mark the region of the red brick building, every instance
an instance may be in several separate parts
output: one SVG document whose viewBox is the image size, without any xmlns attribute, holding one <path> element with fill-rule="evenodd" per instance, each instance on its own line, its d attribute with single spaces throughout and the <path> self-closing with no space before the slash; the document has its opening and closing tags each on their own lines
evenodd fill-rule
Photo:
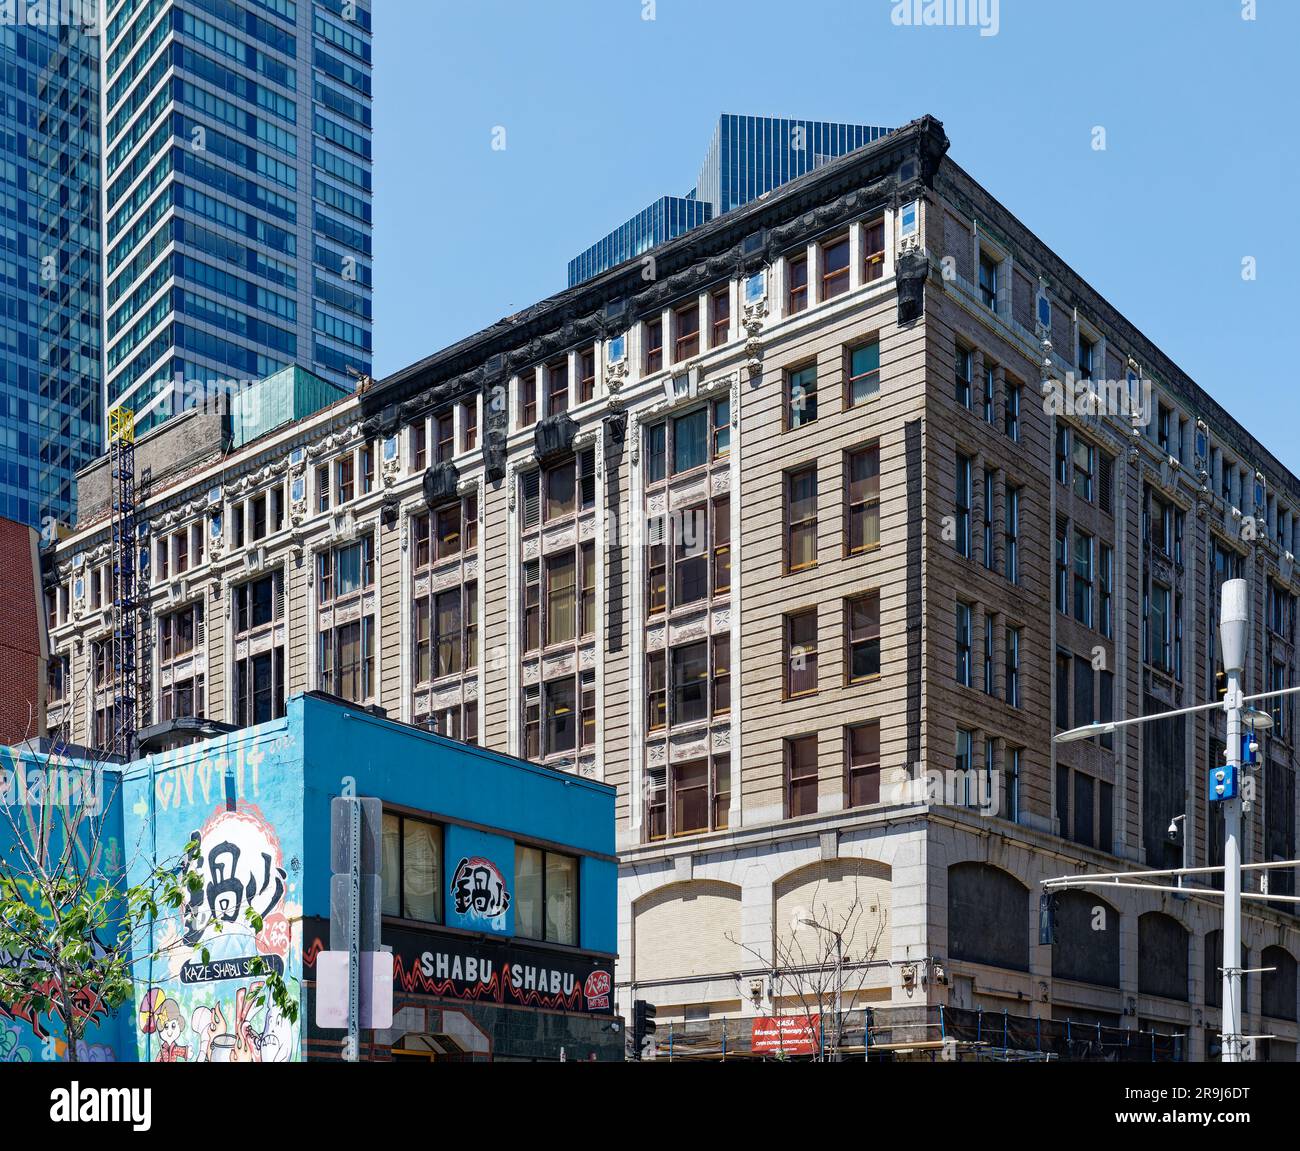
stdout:
<svg viewBox="0 0 1300 1151">
<path fill-rule="evenodd" d="M 5 573 L 6 593 L 0 596 L 0 746 L 7 746 L 28 738 L 45 734 L 45 690 L 49 649 L 46 622 L 43 614 L 37 534 L 34 529 L 15 521 L 0 518 L 0 570 Z"/>
</svg>

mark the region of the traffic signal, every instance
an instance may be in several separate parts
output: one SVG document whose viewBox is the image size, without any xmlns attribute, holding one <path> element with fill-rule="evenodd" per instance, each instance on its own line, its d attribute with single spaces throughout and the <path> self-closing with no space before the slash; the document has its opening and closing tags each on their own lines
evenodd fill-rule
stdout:
<svg viewBox="0 0 1300 1151">
<path fill-rule="evenodd" d="M 636 1000 L 633 1005 L 632 1059 L 641 1061 L 644 1047 L 656 1030 L 656 1018 L 657 1010 L 654 1005 L 643 1000 Z"/>
</svg>

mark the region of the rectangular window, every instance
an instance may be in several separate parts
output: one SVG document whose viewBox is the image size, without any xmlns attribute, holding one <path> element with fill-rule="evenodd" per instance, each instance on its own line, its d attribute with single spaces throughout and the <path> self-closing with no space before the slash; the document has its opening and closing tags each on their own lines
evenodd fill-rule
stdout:
<svg viewBox="0 0 1300 1151">
<path fill-rule="evenodd" d="M 675 475 L 703 466 L 708 462 L 710 427 L 710 414 L 708 408 L 700 408 L 672 420 L 672 470 Z"/>
<path fill-rule="evenodd" d="M 1092 536 L 1077 530 L 1074 534 L 1073 567 L 1074 614 L 1075 620 L 1091 628 L 1093 615 L 1094 551 L 1094 541 Z"/>
<path fill-rule="evenodd" d="M 661 423 L 647 428 L 645 432 L 646 482 L 650 485 L 666 479 L 666 452 L 667 430 L 666 425 Z"/>
<path fill-rule="evenodd" d="M 549 418 L 567 411 L 569 406 L 569 369 L 567 357 L 546 366 L 545 370 L 546 384 L 546 413 Z"/>
<path fill-rule="evenodd" d="M 1014 442 L 1020 439 L 1020 411 L 1022 390 L 1020 384 L 1014 384 L 1008 381 L 1005 385 L 1004 416 L 1004 434 Z"/>
<path fill-rule="evenodd" d="M 281 576 L 278 572 L 241 585 L 233 590 L 235 635 L 243 635 L 253 630 L 269 625 L 282 618 Z"/>
<path fill-rule="evenodd" d="M 670 668 L 672 691 L 670 722 L 674 725 L 697 722 L 708 719 L 709 691 L 709 644 L 705 641 L 674 648 L 671 653 Z"/>
<path fill-rule="evenodd" d="M 880 606 L 879 591 L 846 600 L 846 661 L 848 682 L 854 683 L 872 679 L 880 674 L 881 659 Z"/>
<path fill-rule="evenodd" d="M 523 639 L 525 652 L 537 650 L 540 646 L 541 585 L 540 564 L 536 559 L 524 563 L 523 570 L 524 611 L 523 616 Z"/>
<path fill-rule="evenodd" d="M 967 687 L 971 686 L 972 680 L 971 662 L 972 658 L 972 610 L 969 605 L 958 602 L 955 609 L 956 647 L 955 674 L 956 682 Z"/>
<path fill-rule="evenodd" d="M 986 613 L 984 619 L 983 656 L 983 691 L 990 696 L 996 695 L 994 651 L 995 631 L 994 619 L 991 614 Z"/>
<path fill-rule="evenodd" d="M 994 546 L 994 518 L 995 474 L 992 470 L 984 469 L 983 477 L 983 564 L 990 571 L 996 570 L 996 556 Z"/>
<path fill-rule="evenodd" d="M 468 452 L 474 450 L 478 444 L 478 403 L 474 397 L 461 402 L 460 407 L 461 415 L 463 451 Z"/>
<path fill-rule="evenodd" d="M 785 752 L 787 783 L 787 805 L 790 818 L 817 813 L 818 808 L 817 735 L 809 735 L 785 740 Z"/>
<path fill-rule="evenodd" d="M 542 692 L 544 709 L 543 726 L 543 755 L 575 751 L 577 735 L 576 686 L 573 676 L 567 676 L 543 684 Z"/>
<path fill-rule="evenodd" d="M 1065 485 L 1069 483 L 1070 452 L 1070 432 L 1068 426 L 1059 423 L 1056 428 L 1055 447 L 1056 481 L 1060 484 Z"/>
<path fill-rule="evenodd" d="M 959 405 L 969 409 L 971 405 L 971 397 L 973 373 L 973 351 L 958 344 L 956 351 L 956 358 L 955 387 L 954 398 Z"/>
<path fill-rule="evenodd" d="M 426 423 L 422 418 L 411 427 L 411 455 L 413 471 L 423 471 L 428 465 L 428 436 Z"/>
<path fill-rule="evenodd" d="M 729 340 L 730 322 L 730 290 L 729 285 L 712 292 L 709 298 L 711 337 L 711 347 L 715 348 L 723 345 Z"/>
<path fill-rule="evenodd" d="M 442 922 L 442 827 L 429 822 L 386 811 L 383 816 L 382 853 L 382 911 L 384 915 L 431 923 Z"/>
<path fill-rule="evenodd" d="M 653 732 L 667 727 L 667 690 L 665 652 L 652 652 L 647 655 L 647 681 L 646 686 L 647 708 L 647 729 Z"/>
<path fill-rule="evenodd" d="M 440 677 L 457 674 L 461 671 L 464 640 L 462 626 L 461 589 L 454 588 L 438 593 L 434 598 L 434 648 L 436 653 L 435 676 Z"/>
<path fill-rule="evenodd" d="M 645 344 L 644 355 L 644 369 L 643 374 L 650 375 L 662 369 L 663 365 L 663 327 L 661 317 L 645 322 L 644 329 Z"/>
<path fill-rule="evenodd" d="M 828 301 L 848 291 L 850 286 L 850 243 L 848 234 L 841 237 L 824 242 L 820 246 L 822 272 L 821 283 L 821 301 Z"/>
<path fill-rule="evenodd" d="M 576 595 L 577 591 L 575 554 L 571 549 L 563 553 L 547 557 L 545 563 L 547 588 L 546 593 L 546 645 L 571 642 L 576 638 Z"/>
<path fill-rule="evenodd" d="M 787 294 L 787 315 L 794 315 L 804 310 L 808 303 L 808 270 L 806 253 L 788 259 L 786 265 L 788 289 Z"/>
<path fill-rule="evenodd" d="M 576 459 L 546 469 L 543 474 L 544 492 L 543 521 L 547 522 L 573 514 L 576 509 L 577 483 L 577 463 Z"/>
<path fill-rule="evenodd" d="M 518 400 L 520 416 L 519 425 L 522 429 L 535 423 L 537 419 L 537 373 L 535 369 L 530 369 L 519 374 L 519 391 Z"/>
<path fill-rule="evenodd" d="M 1093 378 L 1095 343 L 1080 331 L 1078 341 L 1078 360 L 1077 365 L 1080 377 L 1086 380 Z"/>
<path fill-rule="evenodd" d="M 355 495 L 354 480 L 354 459 L 350 453 L 336 461 L 336 481 L 337 501 L 340 505 L 351 501 Z M 264 501 L 259 509 L 255 500 L 254 511 L 254 538 L 260 538 L 257 532 L 265 530 L 265 506 Z M 262 520 L 259 525 L 259 515 Z"/>
<path fill-rule="evenodd" d="M 996 312 L 998 304 L 999 262 L 981 250 L 979 264 L 979 285 L 981 299 L 985 306 Z"/>
<path fill-rule="evenodd" d="M 1021 488 L 1008 486 L 1005 493 L 1005 550 L 1006 580 L 1013 585 L 1019 585 L 1019 529 Z"/>
<path fill-rule="evenodd" d="M 791 698 L 817 691 L 818 635 L 817 610 L 814 608 L 785 616 L 785 629 L 786 697 Z"/>
<path fill-rule="evenodd" d="M 709 764 L 707 758 L 691 762 L 674 765 L 671 769 L 672 810 L 673 834 L 682 834 L 709 830 Z"/>
<path fill-rule="evenodd" d="M 1006 670 L 1006 701 L 1009 706 L 1021 707 L 1020 682 L 1020 661 L 1021 633 L 1018 627 L 1008 627 L 1006 631 L 1005 644 Z"/>
<path fill-rule="evenodd" d="M 449 410 L 438 415 L 434 418 L 435 442 L 435 462 L 439 464 L 449 462 L 455 457 L 455 419 L 453 410 Z"/>
<path fill-rule="evenodd" d="M 723 398 L 714 401 L 712 405 L 712 438 L 713 460 L 720 459 L 728 455 L 730 450 L 731 415 L 729 398 Z"/>
<path fill-rule="evenodd" d="M 817 373 L 815 364 L 804 368 L 787 372 L 787 428 L 791 430 L 802 427 L 817 419 Z"/>
<path fill-rule="evenodd" d="M 368 701 L 374 694 L 373 660 L 374 656 L 373 621 L 368 617 L 322 631 L 319 638 L 318 661 L 318 684 L 321 690 L 358 703 Z"/>
<path fill-rule="evenodd" d="M 578 353 L 578 370 L 579 374 L 577 395 L 580 403 L 587 402 L 594 398 L 596 378 L 596 357 L 594 349 L 589 349 Z"/>
<path fill-rule="evenodd" d="M 1106 670 L 1100 670 L 1099 677 L 1098 722 L 1104 724 L 1112 722 L 1114 718 L 1114 673 Z M 1100 736 L 1100 745 L 1109 750 L 1114 750 L 1114 733 L 1108 733 Z"/>
<path fill-rule="evenodd" d="M 731 524 L 730 497 L 725 495 L 714 498 L 712 516 L 712 594 L 719 595 L 729 593 L 731 586 Z"/>
<path fill-rule="evenodd" d="M 1093 815 L 1094 781 L 1092 777 L 1077 771 L 1074 774 L 1074 790 L 1073 797 L 1074 815 L 1073 840 L 1085 846 L 1093 846 Z"/>
<path fill-rule="evenodd" d="M 973 463 L 970 457 L 959 454 L 956 458 L 955 478 L 956 490 L 956 537 L 955 544 L 958 555 L 969 558 L 971 554 L 971 513 L 972 509 Z"/>
<path fill-rule="evenodd" d="M 1076 437 L 1074 443 L 1072 455 L 1073 461 L 1073 491 L 1078 498 L 1090 502 L 1093 498 L 1093 485 L 1095 461 L 1095 448 L 1090 444 Z"/>
<path fill-rule="evenodd" d="M 994 422 L 994 407 L 996 372 L 995 366 L 986 361 L 983 372 L 982 407 L 984 421 L 992 426 Z"/>
<path fill-rule="evenodd" d="M 580 545 L 579 551 L 581 575 L 580 596 L 580 619 L 581 633 L 584 637 L 594 635 L 596 630 L 596 554 L 594 541 Z"/>
<path fill-rule="evenodd" d="M 1002 813 L 1004 818 L 1017 823 L 1019 814 L 1021 748 L 1004 746 L 1003 761 L 1003 786 L 1005 800 Z"/>
<path fill-rule="evenodd" d="M 814 566 L 817 560 L 817 472 L 815 466 L 786 474 L 787 572 L 794 572 Z"/>
<path fill-rule="evenodd" d="M 1070 561 L 1069 546 L 1069 524 L 1066 518 L 1058 516 L 1055 542 L 1056 564 L 1056 607 L 1058 612 L 1068 615 L 1070 611 L 1069 566 Z"/>
<path fill-rule="evenodd" d="M 717 635 L 712 638 L 713 662 L 712 688 L 713 692 L 713 713 L 715 717 L 729 712 L 731 705 L 731 672 L 730 639 L 729 635 Z"/>
<path fill-rule="evenodd" d="M 1109 639 L 1113 637 L 1114 552 L 1111 546 L 1103 543 L 1100 548 L 1099 599 L 1099 627 L 1102 634 Z"/>
<path fill-rule="evenodd" d="M 847 356 L 848 361 L 847 382 L 847 406 L 852 407 L 864 402 L 869 398 L 879 393 L 880 385 L 880 345 L 877 339 L 849 349 Z"/>
<path fill-rule="evenodd" d="M 846 760 L 847 776 L 845 785 L 848 807 L 858 807 L 878 803 L 880 799 L 880 727 L 877 721 L 846 727 Z"/>
<path fill-rule="evenodd" d="M 863 225 L 864 271 L 864 283 L 872 283 L 882 278 L 885 270 L 885 230 L 883 218 L 868 221 Z"/>
<path fill-rule="evenodd" d="M 1149 598 L 1147 650 L 1148 661 L 1160 670 L 1171 672 L 1172 622 L 1170 589 L 1164 585 L 1152 583 Z"/>
<path fill-rule="evenodd" d="M 652 615 L 667 609 L 667 519 L 661 515 L 647 520 L 647 613 Z"/>
<path fill-rule="evenodd" d="M 699 340 L 699 308 L 698 301 L 693 300 L 688 304 L 673 311 L 673 320 L 675 336 L 674 347 L 674 363 L 679 363 L 698 355 L 700 347 Z"/>
<path fill-rule="evenodd" d="M 707 505 L 703 504 L 676 512 L 671 518 L 674 537 L 673 544 L 673 606 L 678 607 L 706 599 L 709 594 L 709 543 Z"/>
<path fill-rule="evenodd" d="M 854 555 L 878 548 L 880 541 L 880 452 L 878 443 L 849 453 L 846 468 L 848 487 L 846 506 L 848 521 L 847 530 L 848 554 Z"/>
<path fill-rule="evenodd" d="M 592 670 L 581 674 L 580 683 L 580 719 L 578 735 L 580 749 L 590 749 L 596 747 L 597 718 L 595 674 Z"/>
</svg>

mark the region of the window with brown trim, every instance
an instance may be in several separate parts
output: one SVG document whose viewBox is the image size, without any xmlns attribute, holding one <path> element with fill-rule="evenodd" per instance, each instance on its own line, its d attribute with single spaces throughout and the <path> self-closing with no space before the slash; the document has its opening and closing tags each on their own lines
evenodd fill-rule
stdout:
<svg viewBox="0 0 1300 1151">
<path fill-rule="evenodd" d="M 596 376 L 596 357 L 594 349 L 589 349 L 579 353 L 578 360 L 579 369 L 578 388 L 578 402 L 588 402 L 594 397 Z"/>
<path fill-rule="evenodd" d="M 788 430 L 797 429 L 815 421 L 818 415 L 817 394 L 817 369 L 815 363 L 798 369 L 790 370 L 786 372 L 787 390 L 787 411 L 786 426 Z"/>
<path fill-rule="evenodd" d="M 422 418 L 410 427 L 412 471 L 423 471 L 428 465 L 427 446 L 427 426 L 425 420 Z M 328 506 L 327 498 L 324 507 Z"/>
<path fill-rule="evenodd" d="M 817 735 L 810 735 L 785 739 L 785 764 L 787 784 L 787 807 L 789 817 L 816 814 L 818 805 Z"/>
<path fill-rule="evenodd" d="M 722 346 L 728 341 L 730 332 L 730 286 L 727 285 L 710 293 L 709 300 L 711 341 L 709 347 L 714 348 Z"/>
<path fill-rule="evenodd" d="M 535 369 L 529 369 L 519 374 L 519 427 L 523 428 L 531 425 L 537 421 L 537 374 Z"/>
<path fill-rule="evenodd" d="M 712 591 L 714 595 L 724 594 L 730 591 L 731 583 L 731 549 L 730 545 L 731 519 L 729 495 L 714 497 L 712 508 Z"/>
<path fill-rule="evenodd" d="M 715 717 L 730 711 L 731 705 L 731 653 L 730 635 L 724 634 L 713 636 L 712 712 Z"/>
<path fill-rule="evenodd" d="M 850 726 L 845 729 L 845 741 L 846 773 L 845 786 L 847 806 L 852 808 L 878 803 L 880 799 L 880 726 L 877 721 Z"/>
<path fill-rule="evenodd" d="M 462 401 L 460 405 L 463 429 L 462 437 L 464 452 L 473 451 L 478 445 L 478 404 L 476 398 L 470 398 Z"/>
<path fill-rule="evenodd" d="M 864 402 L 869 398 L 879 393 L 880 383 L 880 346 L 878 338 L 848 349 L 846 355 L 846 406 L 852 407 Z"/>
<path fill-rule="evenodd" d="M 821 281 L 821 301 L 828 301 L 848 291 L 850 286 L 850 242 L 848 233 L 840 237 L 823 242 L 820 247 L 822 272 Z"/>
<path fill-rule="evenodd" d="M 794 572 L 814 566 L 817 561 L 817 470 L 815 465 L 786 474 L 786 509 L 787 541 L 786 550 L 787 572 Z"/>
<path fill-rule="evenodd" d="M 847 485 L 846 513 L 847 517 L 847 554 L 857 555 L 877 548 L 880 543 L 880 453 L 878 444 L 872 444 L 848 454 L 846 465 Z"/>
<path fill-rule="evenodd" d="M 673 312 L 673 319 L 675 335 L 674 352 L 674 363 L 679 363 L 699 354 L 700 347 L 699 334 L 699 306 L 697 300 L 693 300 L 688 304 L 680 307 Z"/>
<path fill-rule="evenodd" d="M 454 411 L 448 410 L 435 417 L 434 421 L 436 438 L 435 462 L 440 463 L 449 462 L 455 454 Z"/>
<path fill-rule="evenodd" d="M 880 675 L 881 659 L 880 607 L 880 592 L 873 592 L 846 600 L 846 664 L 848 682 L 854 683 L 872 679 Z"/>
<path fill-rule="evenodd" d="M 885 226 L 883 217 L 866 222 L 863 227 L 864 271 L 864 283 L 870 283 L 882 278 L 885 270 Z"/>
<path fill-rule="evenodd" d="M 545 369 L 547 392 L 547 416 L 552 417 L 567 411 L 569 406 L 569 367 L 567 357 L 548 365 Z"/>
<path fill-rule="evenodd" d="M 816 692 L 818 684 L 818 615 L 816 607 L 784 616 L 785 644 L 785 692 L 787 699 Z"/>
<path fill-rule="evenodd" d="M 806 253 L 787 260 L 787 314 L 794 315 L 805 309 L 808 303 L 808 269 Z"/>
<path fill-rule="evenodd" d="M 644 374 L 648 375 L 663 369 L 663 327 L 661 318 L 645 321 L 644 330 L 645 339 L 644 360 Z"/>
</svg>

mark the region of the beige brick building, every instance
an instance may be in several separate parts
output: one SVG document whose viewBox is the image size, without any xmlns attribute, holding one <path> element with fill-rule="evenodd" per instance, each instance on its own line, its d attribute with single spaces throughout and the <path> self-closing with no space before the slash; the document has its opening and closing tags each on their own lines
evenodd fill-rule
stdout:
<svg viewBox="0 0 1300 1151">
<path fill-rule="evenodd" d="M 276 714 L 288 693 L 322 689 L 619 787 L 620 1006 L 651 999 L 663 1025 L 794 1011 L 841 939 L 845 1007 L 944 1005 L 1185 1035 L 1183 1053 L 1202 1059 L 1216 1042 L 1219 910 L 1211 898 L 1128 891 L 1060 899 L 1054 944 L 1039 943 L 1039 881 L 1075 871 L 1218 862 L 1222 838 L 1204 778 L 1223 741 L 1222 717 L 1167 722 L 1104 742 L 1053 745 L 1053 729 L 1206 701 L 1216 689 L 1212 633 L 1222 579 L 1247 577 L 1256 605 L 1248 688 L 1294 684 L 1298 481 L 1202 390 L 950 158 L 941 125 L 927 117 L 597 279 L 544 301 L 367 388 L 232 448 L 228 421 L 196 411 L 141 441 L 136 454 L 150 472 L 151 721 L 189 712 L 240 725 Z M 82 479 L 82 522 L 47 558 L 58 697 L 50 716 L 90 742 L 112 731 L 103 467 Z M 1247 966 L 1276 968 L 1246 981 L 1247 1032 L 1274 1035 L 1259 1057 L 1294 1058 L 1300 933 L 1287 905 L 1250 902 Z M 1295 858 L 1295 737 L 1289 705 L 1261 746 L 1246 861 Z M 1293 873 L 1273 872 L 1273 894 L 1293 892 Z"/>
</svg>

